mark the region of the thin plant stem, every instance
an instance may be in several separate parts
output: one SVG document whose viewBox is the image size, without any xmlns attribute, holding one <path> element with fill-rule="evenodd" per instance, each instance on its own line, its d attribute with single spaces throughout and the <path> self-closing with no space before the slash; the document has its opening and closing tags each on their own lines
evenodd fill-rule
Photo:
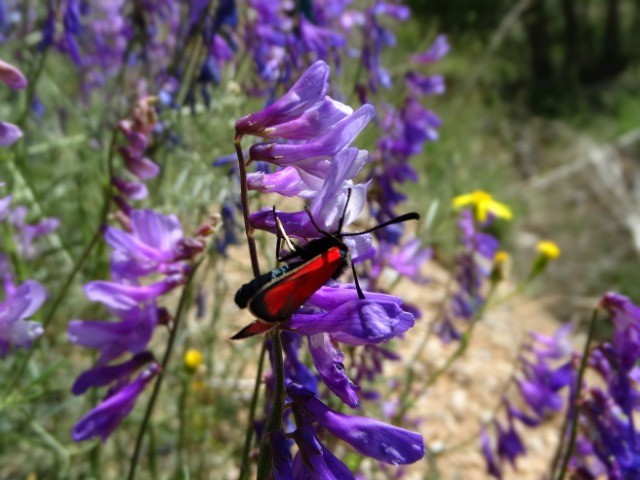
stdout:
<svg viewBox="0 0 640 480">
<path fill-rule="evenodd" d="M 187 306 L 187 302 L 193 279 L 203 259 L 199 259 L 194 265 L 186 281 L 181 295 L 173 324 L 161 364 L 161 369 L 158 377 L 156 381 L 143 418 L 137 437 L 134 452 L 131 458 L 129 472 L 127 478 L 131 480 L 135 478 L 138 461 L 141 452 L 144 436 L 160 391 L 165 374 L 171 355 L 182 317 Z"/>
<path fill-rule="evenodd" d="M 254 277 L 260 276 L 259 262 L 258 259 L 255 238 L 253 234 L 253 229 L 250 224 L 249 217 L 248 197 L 247 178 L 247 172 L 241 144 L 242 136 L 237 135 L 234 139 L 234 145 L 237 153 L 240 178 L 241 199 L 245 229 Z"/>
<path fill-rule="evenodd" d="M 578 422 L 580 406 L 578 402 L 580 396 L 592 341 L 594 336 L 598 315 L 598 308 L 595 308 L 592 314 L 587 339 L 585 343 L 579 368 L 575 391 L 568 406 L 573 406 L 573 411 L 571 417 L 571 425 L 569 433 L 569 439 L 567 447 L 557 478 L 559 480 L 564 479 L 575 444 L 578 430 Z M 561 436 L 558 449 L 560 449 L 563 443 Z M 554 471 L 551 478 L 554 478 Z"/>
<path fill-rule="evenodd" d="M 259 358 L 258 369 L 256 376 L 249 412 L 248 424 L 246 430 L 244 447 L 241 462 L 241 469 L 239 477 L 239 480 L 247 480 L 249 475 L 249 458 L 254 430 L 254 423 L 260 388 L 262 381 L 262 375 L 264 367 L 264 362 L 266 355 L 266 342 L 263 342 Z"/>
<path fill-rule="evenodd" d="M 285 381 L 284 364 L 280 331 L 276 329 L 269 334 L 272 342 L 275 382 L 275 389 L 272 407 L 266 422 L 264 432 L 262 437 L 258 462 L 258 467 L 257 480 L 265 480 L 271 476 L 273 465 L 273 457 L 270 443 L 270 439 L 272 435 L 281 429 L 285 400 Z"/>
</svg>

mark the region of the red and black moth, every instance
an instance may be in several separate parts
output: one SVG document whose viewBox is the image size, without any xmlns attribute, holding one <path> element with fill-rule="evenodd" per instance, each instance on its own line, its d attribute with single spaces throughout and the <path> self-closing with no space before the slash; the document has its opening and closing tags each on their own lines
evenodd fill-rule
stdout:
<svg viewBox="0 0 640 480">
<path fill-rule="evenodd" d="M 342 219 L 337 233 L 329 233 L 316 226 L 319 232 L 323 233 L 324 237 L 312 240 L 300 247 L 293 246 L 281 227 L 279 220 L 275 217 L 279 233 L 278 246 L 283 238 L 292 252 L 279 260 L 283 261 L 297 259 L 292 263 L 286 264 L 260 276 L 245 284 L 236 292 L 235 301 L 240 309 L 248 308 L 258 319 L 232 337 L 233 340 L 246 338 L 269 331 L 276 324 L 287 320 L 321 287 L 329 280 L 338 278 L 344 271 L 347 266 L 351 265 L 359 298 L 364 299 L 349 253 L 348 246 L 342 241 L 343 237 L 365 234 L 390 225 L 420 218 L 416 212 L 402 215 L 362 232 L 341 233 Z M 311 221 L 316 224 L 310 214 Z"/>
</svg>

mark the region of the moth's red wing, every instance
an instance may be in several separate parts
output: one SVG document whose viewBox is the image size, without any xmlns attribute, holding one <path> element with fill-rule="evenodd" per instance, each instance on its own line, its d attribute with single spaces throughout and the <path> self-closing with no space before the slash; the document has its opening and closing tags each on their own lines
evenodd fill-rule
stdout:
<svg viewBox="0 0 640 480">
<path fill-rule="evenodd" d="M 249 305 L 251 312 L 260 319 L 267 322 L 276 322 L 286 320 L 322 286 L 344 265 L 345 255 L 338 246 L 333 246 L 265 287 L 252 298 Z"/>
<path fill-rule="evenodd" d="M 259 320 L 257 320 L 245 327 L 231 338 L 233 340 L 237 340 L 246 338 L 263 333 L 273 328 L 273 325 L 264 322 Z"/>
</svg>

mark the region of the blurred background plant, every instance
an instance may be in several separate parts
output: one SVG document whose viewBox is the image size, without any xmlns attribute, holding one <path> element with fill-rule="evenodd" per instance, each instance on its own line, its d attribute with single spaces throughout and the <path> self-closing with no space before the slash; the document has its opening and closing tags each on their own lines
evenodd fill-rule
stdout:
<svg viewBox="0 0 640 480">
<path fill-rule="evenodd" d="M 148 1 L 54 0 L 47 2 L 4 0 L 0 2 L 0 58 L 20 69 L 28 81 L 23 90 L 5 88 L 0 117 L 20 129 L 23 137 L 0 151 L 0 180 L 13 209 L 1 226 L 5 309 L 16 285 L 37 281 L 47 289 L 49 300 L 28 315 L 42 325 L 24 345 L 15 344 L 0 366 L 0 478 L 124 478 L 130 471 L 134 437 L 147 430 L 136 461 L 143 478 L 236 478 L 241 472 L 246 427 L 251 429 L 250 404 L 259 365 L 261 339 L 234 344 L 226 340 L 251 319 L 232 303 L 234 291 L 253 277 L 244 244 L 236 159 L 232 157 L 235 120 L 280 98 L 314 60 L 325 60 L 331 68 L 331 97 L 355 109 L 365 102 L 374 104 L 378 115 L 356 140 L 357 147 L 371 152 L 371 162 L 359 177 L 370 180 L 366 226 L 414 209 L 424 217 L 412 240 L 395 230 L 376 239 L 380 256 L 361 273 L 368 289 L 393 289 L 428 326 L 415 346 L 433 345 L 432 332 L 454 341 L 437 361 L 417 354 L 402 361 L 391 382 L 379 377 L 369 385 L 365 377 L 379 375 L 379 362 L 394 360 L 403 347 L 356 347 L 344 352 L 346 368 L 362 384 L 368 415 L 413 428 L 427 414 L 416 406 L 455 362 L 463 362 L 474 326 L 492 306 L 499 308 L 528 286 L 561 321 L 582 322 L 605 290 L 619 290 L 637 301 L 640 206 L 637 159 L 640 154 L 639 51 L 640 5 L 634 0 L 594 0 L 408 1 L 406 5 L 395 2 L 179 0 Z M 148 425 L 144 421 L 150 388 L 107 441 L 72 442 L 71 431 L 82 415 L 104 401 L 105 391 L 71 396 L 74 379 L 100 359 L 70 343 L 66 332 L 71 319 L 102 320 L 106 317 L 83 295 L 82 285 L 114 278 L 114 258 L 103 237 L 107 225 L 131 232 L 135 209 L 151 209 L 164 218 L 179 218 L 179 232 L 202 243 L 203 254 L 196 247 L 176 286 L 158 304 L 157 332 L 148 346 L 162 367 L 164 382 Z M 454 212 L 452 197 L 483 189 L 511 208 L 513 222 Z M 398 472 L 363 459 L 332 439 L 328 445 L 351 470 L 392 477 Z M 546 260 L 544 276 L 530 275 L 537 243 L 552 238 L 562 249 L 561 263 Z M 575 374 L 550 387 L 540 378 L 537 363 L 519 358 L 528 382 L 556 390 L 578 380 Z M 301 201 L 251 195 L 252 212 L 277 202 L 279 209 L 300 210 Z M 256 236 L 263 269 L 275 266 L 273 242 L 266 234 Z M 439 454 L 426 437 L 427 460 L 408 473 L 435 475 Z M 177 255 L 157 262 L 153 280 L 175 273 Z M 436 308 L 408 293 L 444 289 Z M 457 318 L 458 331 L 433 328 L 445 310 Z M 492 419 L 513 426 L 514 409 L 506 402 Z M 507 264 L 513 264 L 514 285 L 497 295 L 492 287 L 504 284 Z M 110 398 L 135 382 L 130 371 L 113 385 Z M 502 439 L 498 423 L 484 422 L 486 446 L 489 432 Z M 522 350 L 538 359 L 553 358 L 530 344 Z M 503 447 L 498 456 L 511 461 L 521 452 Z M 511 253 L 509 262 L 495 255 L 498 247 Z M 613 329 L 604 322 L 596 329 L 604 337 Z M 417 271 L 408 267 L 432 259 L 429 266 Z M 256 172 L 275 172 L 258 161 Z M 479 450 L 479 431 L 470 448 Z M 111 315 L 117 308 L 102 299 Z"/>
</svg>

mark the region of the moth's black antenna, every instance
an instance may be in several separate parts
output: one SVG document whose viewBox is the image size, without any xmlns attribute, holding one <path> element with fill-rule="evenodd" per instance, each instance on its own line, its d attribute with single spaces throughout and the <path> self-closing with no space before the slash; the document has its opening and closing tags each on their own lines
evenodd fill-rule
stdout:
<svg viewBox="0 0 640 480">
<path fill-rule="evenodd" d="M 341 234 L 343 226 L 344 220 L 350 199 L 351 198 L 352 190 L 350 187 L 347 191 L 347 196 L 341 217 L 340 217 L 338 229 L 336 233 Z"/>
<path fill-rule="evenodd" d="M 366 299 L 364 294 L 360 286 L 358 278 L 353 261 L 350 261 L 351 265 L 352 272 L 354 277 L 355 284 L 359 299 L 361 300 L 365 300 Z"/>
<path fill-rule="evenodd" d="M 343 237 L 350 236 L 355 236 L 370 233 L 381 228 L 394 224 L 401 223 L 405 221 L 412 220 L 420 220 L 420 216 L 417 212 L 412 212 L 394 218 L 388 221 L 366 230 L 358 232 L 354 232 L 350 233 L 342 234 Z"/>
<path fill-rule="evenodd" d="M 309 217 L 311 222 L 318 232 L 330 237 L 335 237 L 335 235 L 330 233 L 325 230 L 321 229 L 315 221 L 315 220 L 309 209 L 309 207 L 305 206 L 305 211 Z"/>
</svg>

